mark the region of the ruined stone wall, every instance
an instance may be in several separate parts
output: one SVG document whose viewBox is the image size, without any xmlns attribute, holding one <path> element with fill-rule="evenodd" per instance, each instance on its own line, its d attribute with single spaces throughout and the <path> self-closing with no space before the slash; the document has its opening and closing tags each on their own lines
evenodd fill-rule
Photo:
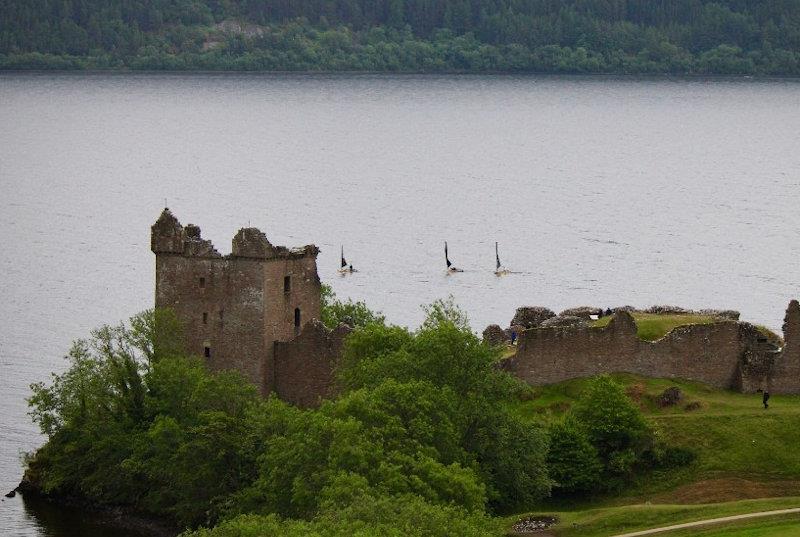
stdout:
<svg viewBox="0 0 800 537">
<path fill-rule="evenodd" d="M 595 375 L 602 371 L 612 371 L 623 370 L 633 359 L 636 347 L 635 326 L 631 317 L 627 313 L 621 312 L 605 328 L 575 327 L 560 327 L 525 330 L 520 336 L 516 355 L 506 362 L 505 368 L 533 386 L 554 383 L 569 379 Z"/>
<path fill-rule="evenodd" d="M 312 321 L 304 326 L 300 335 L 292 341 L 275 343 L 274 359 L 275 369 L 275 393 L 283 400 L 301 407 L 313 407 L 318 405 L 321 400 L 334 395 L 334 371 L 340 357 L 345 338 L 351 329 L 343 325 L 333 331 L 328 331 L 320 321 Z"/>
<path fill-rule="evenodd" d="M 721 388 L 735 388 L 741 384 L 739 365 L 748 344 L 741 325 L 734 321 L 722 321 L 717 323 L 692 325 L 676 328 L 659 340 L 651 343 L 639 340 L 637 357 L 642 374 L 653 377 L 674 378 L 681 378 L 698 381 Z"/>
<path fill-rule="evenodd" d="M 782 353 L 776 360 L 772 368 L 769 389 L 774 393 L 800 394 L 800 306 L 797 300 L 792 300 L 787 309 L 783 324 L 784 344 Z"/>
<path fill-rule="evenodd" d="M 276 383 L 273 350 L 275 341 L 288 341 L 300 334 L 302 329 L 308 322 L 321 317 L 321 284 L 317 274 L 315 255 L 280 258 L 264 265 L 263 277 L 265 313 L 260 327 L 263 332 L 265 341 L 265 360 L 267 364 L 264 381 L 266 385 L 272 386 Z M 299 310 L 299 326 L 295 326 L 295 310 Z M 287 293 L 285 277 L 289 277 Z"/>
<path fill-rule="evenodd" d="M 570 379 L 614 372 L 626 372 L 650 377 L 679 378 L 698 381 L 721 388 L 734 388 L 752 391 L 764 385 L 769 367 L 756 367 L 764 360 L 772 360 L 766 354 L 770 349 L 761 346 L 759 333 L 750 325 L 733 321 L 724 321 L 703 325 L 691 325 L 675 329 L 657 342 L 645 342 L 637 337 L 635 321 L 627 312 L 619 311 L 606 328 L 579 326 L 530 329 L 521 335 L 516 356 L 507 360 L 502 366 L 532 385 L 550 384 Z M 752 368 L 745 367 L 749 359 L 753 364 Z"/>
</svg>

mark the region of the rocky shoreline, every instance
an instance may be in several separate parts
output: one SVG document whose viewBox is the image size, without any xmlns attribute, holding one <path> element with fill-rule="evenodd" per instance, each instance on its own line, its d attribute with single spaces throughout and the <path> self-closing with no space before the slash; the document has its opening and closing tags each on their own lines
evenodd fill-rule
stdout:
<svg viewBox="0 0 800 537">
<path fill-rule="evenodd" d="M 25 502 L 30 504 L 47 503 L 92 515 L 99 524 L 113 527 L 118 529 L 132 531 L 146 537 L 177 537 L 181 532 L 174 524 L 167 520 L 141 513 L 124 506 L 102 506 L 94 503 L 84 497 L 71 494 L 46 494 L 34 483 L 25 478 L 19 484 L 9 495 L 16 492 L 22 496 Z"/>
</svg>

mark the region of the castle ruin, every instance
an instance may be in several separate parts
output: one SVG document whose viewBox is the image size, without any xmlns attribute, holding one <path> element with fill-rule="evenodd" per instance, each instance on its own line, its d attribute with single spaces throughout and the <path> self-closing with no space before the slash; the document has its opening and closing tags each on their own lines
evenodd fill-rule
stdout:
<svg viewBox="0 0 800 537">
<path fill-rule="evenodd" d="M 310 321 L 320 319 L 321 285 L 316 268 L 317 246 L 309 245 L 294 249 L 272 245 L 263 232 L 255 228 L 241 228 L 233 238 L 231 254 L 222 256 L 208 240 L 203 240 L 199 227 L 189 224 L 184 227 L 166 207 L 151 229 L 151 249 L 156 257 L 155 307 L 172 309 L 183 324 L 186 347 L 192 354 L 203 356 L 212 370 L 238 369 L 257 386 L 264 395 L 274 392 L 280 397 L 303 406 L 311 406 L 321 397 L 330 394 L 333 364 L 340 351 L 342 336 L 328 333 L 321 325 L 312 324 L 314 341 L 321 342 L 319 351 L 310 353 L 306 360 L 295 360 L 297 345 L 278 345 L 298 338 Z"/>
<path fill-rule="evenodd" d="M 691 324 L 675 328 L 656 341 L 645 341 L 639 338 L 634 318 L 626 310 L 617 311 L 606 327 L 595 327 L 584 324 L 568 326 L 542 326 L 521 331 L 516 354 L 504 360 L 501 365 L 504 369 L 532 385 L 545 385 L 575 378 L 595 376 L 604 373 L 623 372 L 658 378 L 678 378 L 700 382 L 719 388 L 751 393 L 760 390 L 767 390 L 773 393 L 800 394 L 800 305 L 793 299 L 788 306 L 783 327 L 785 344 L 779 349 L 756 327 L 749 323 L 723 319 L 707 324 Z"/>
<path fill-rule="evenodd" d="M 151 249 L 156 257 L 155 307 L 172 309 L 183 324 L 187 351 L 204 357 L 211 370 L 235 369 L 243 373 L 265 395 L 273 393 L 285 401 L 308 408 L 335 394 L 334 372 L 350 328 L 342 326 L 331 332 L 320 323 L 321 287 L 316 264 L 318 247 L 310 245 L 294 249 L 272 245 L 261 231 L 251 227 L 240 229 L 233 239 L 231 253 L 223 257 L 192 223 L 185 226 L 166 208 L 151 229 Z M 649 377 L 678 378 L 702 382 L 720 388 L 751 392 L 761 389 L 777 393 L 800 393 L 800 305 L 795 299 L 789 304 L 783 328 L 785 344 L 779 349 L 753 325 L 735 320 L 738 316 L 720 315 L 717 322 L 677 327 L 655 342 L 640 340 L 634 318 L 626 311 L 619 309 L 606 327 L 592 327 L 584 321 L 600 309 L 582 308 L 567 310 L 559 316 L 545 308 L 520 308 L 529 314 L 511 323 L 536 324 L 527 328 L 514 326 L 519 338 L 516 354 L 502 361 L 499 366 L 533 386 L 607 373 L 628 372 Z M 493 325 L 484 336 L 490 344 L 503 344 L 508 333 Z"/>
</svg>

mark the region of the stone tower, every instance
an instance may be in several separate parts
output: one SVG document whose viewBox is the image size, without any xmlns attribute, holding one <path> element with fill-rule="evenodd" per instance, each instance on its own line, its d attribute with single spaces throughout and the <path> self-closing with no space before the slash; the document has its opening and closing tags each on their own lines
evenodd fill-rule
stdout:
<svg viewBox="0 0 800 537">
<path fill-rule="evenodd" d="M 310 245 L 295 249 L 272 245 L 261 231 L 255 228 L 241 228 L 233 239 L 231 255 L 222 256 L 209 241 L 202 239 L 199 227 L 189 224 L 184 227 L 166 207 L 151 229 L 151 249 L 156 256 L 156 307 L 172 308 L 184 326 L 187 349 L 194 354 L 204 356 L 211 369 L 236 369 L 241 371 L 267 394 L 275 389 L 275 343 L 292 340 L 307 322 L 320 317 L 320 282 L 316 267 L 317 247 Z"/>
</svg>

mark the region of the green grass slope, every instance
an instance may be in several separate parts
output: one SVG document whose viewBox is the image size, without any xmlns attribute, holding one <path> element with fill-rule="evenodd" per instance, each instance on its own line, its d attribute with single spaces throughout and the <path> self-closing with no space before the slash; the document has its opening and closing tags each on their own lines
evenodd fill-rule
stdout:
<svg viewBox="0 0 800 537">
<path fill-rule="evenodd" d="M 715 525 L 708 527 L 669 532 L 663 535 L 667 537 L 689 537 L 693 536 L 704 537 L 800 537 L 800 515 L 789 515 L 791 516 L 752 520 L 728 524 Z"/>
<path fill-rule="evenodd" d="M 648 313 L 632 312 L 631 314 L 636 322 L 638 335 L 640 339 L 647 341 L 654 341 L 661 338 L 674 328 L 681 326 L 696 324 L 708 324 L 721 320 L 713 315 L 679 314 L 654 314 Z M 607 326 L 613 317 L 609 315 L 601 318 L 594 322 L 592 326 L 599 327 Z"/>
<path fill-rule="evenodd" d="M 580 502 L 555 502 L 532 507 L 532 511 L 557 514 L 562 521 L 556 532 L 558 536 L 585 535 L 609 535 L 653 527 L 747 512 L 795 507 L 800 507 L 800 396 L 772 396 L 768 411 L 763 408 L 760 394 L 747 394 L 715 389 L 699 383 L 672 379 L 650 379 L 628 374 L 614 374 L 614 378 L 626 386 L 627 393 L 640 407 L 662 437 L 673 445 L 692 449 L 697 459 L 687 467 L 658 471 L 641 476 L 626 490 L 616 495 L 590 498 Z M 514 404 L 514 411 L 528 421 L 545 424 L 560 419 L 569 409 L 586 386 L 588 379 L 575 379 L 558 384 L 534 388 L 521 400 Z M 678 405 L 662 408 L 658 403 L 659 395 L 670 386 L 679 386 L 684 398 Z M 741 526 L 743 532 L 761 528 L 761 522 L 753 521 L 750 527 Z M 753 535 L 773 535 L 769 533 L 752 533 Z M 751 535 L 747 532 L 730 535 Z"/>
<path fill-rule="evenodd" d="M 637 326 L 637 334 L 640 339 L 647 341 L 655 341 L 662 338 L 673 329 L 678 327 L 697 324 L 709 324 L 723 320 L 719 317 L 711 315 L 689 314 L 661 314 L 638 312 L 630 312 Z M 758 329 L 771 341 L 779 346 L 783 344 L 782 338 L 765 326 L 756 325 Z M 603 327 L 608 325 L 613 317 L 609 315 L 592 322 L 593 327 Z"/>
<path fill-rule="evenodd" d="M 547 515 L 555 515 L 560 521 L 550 530 L 558 537 L 606 537 L 635 531 L 740 514 L 800 507 L 800 497 L 786 497 L 788 498 L 752 500 L 698 505 L 634 505 L 578 510 L 548 511 Z M 798 525 L 799 515 L 789 515 L 775 518 L 754 519 L 725 524 L 668 532 L 661 534 L 670 537 L 696 535 L 729 535 L 724 531 L 752 531 L 762 528 L 778 528 L 793 524 Z M 509 526 L 520 517 L 510 517 L 506 520 Z M 750 535 L 747 533 L 732 533 L 731 535 Z M 779 533 L 765 533 L 764 535 L 783 535 Z"/>
</svg>

